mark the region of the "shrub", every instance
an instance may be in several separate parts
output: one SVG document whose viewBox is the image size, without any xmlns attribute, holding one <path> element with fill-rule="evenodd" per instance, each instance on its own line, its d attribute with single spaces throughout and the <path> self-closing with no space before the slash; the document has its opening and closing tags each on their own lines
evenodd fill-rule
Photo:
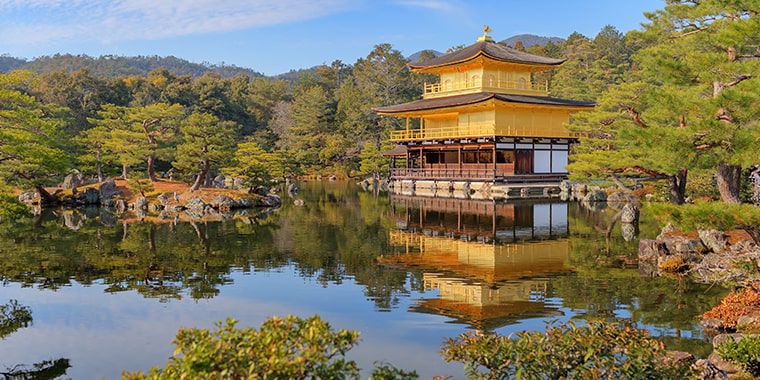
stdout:
<svg viewBox="0 0 760 380">
<path fill-rule="evenodd" d="M 628 327 L 621 327 L 601 322 L 590 322 L 585 326 L 579 327 L 571 323 L 555 326 L 548 326 L 546 332 L 520 332 L 515 337 L 479 332 L 468 332 L 444 342 L 442 352 L 445 360 L 462 362 L 469 377 L 473 379 L 554 379 L 564 378 L 581 379 L 684 379 L 694 375 L 694 370 L 689 363 L 674 363 L 667 360 L 667 353 L 662 343 L 648 336 L 646 332 Z"/>
<path fill-rule="evenodd" d="M 703 316 L 709 318 L 715 318 L 721 320 L 726 329 L 735 329 L 737 324 L 738 318 L 744 315 L 749 315 L 760 307 L 760 294 L 751 288 L 745 288 L 737 292 L 732 292 L 723 299 L 720 304 L 716 306 L 712 309 L 704 313 Z"/>
<path fill-rule="evenodd" d="M 760 336 L 743 336 L 740 340 L 729 339 L 717 345 L 716 350 L 722 359 L 729 361 L 742 368 L 742 369 L 756 378 L 760 377 Z"/>
<path fill-rule="evenodd" d="M 139 372 L 123 374 L 125 379 L 267 379 L 335 379 L 358 378 L 359 369 L 354 361 L 345 360 L 344 356 L 358 341 L 359 333 L 347 330 L 333 331 L 328 323 L 316 316 L 306 319 L 293 316 L 283 318 L 273 317 L 264 322 L 258 330 L 251 328 L 235 328 L 237 321 L 228 318 L 225 324 L 217 322 L 215 332 L 204 329 L 181 329 L 173 342 L 176 346 L 175 353 L 164 369 L 153 367 L 148 375 Z M 416 379 L 416 373 L 399 370 L 389 364 L 381 363 L 373 373 L 379 379 Z"/>
</svg>

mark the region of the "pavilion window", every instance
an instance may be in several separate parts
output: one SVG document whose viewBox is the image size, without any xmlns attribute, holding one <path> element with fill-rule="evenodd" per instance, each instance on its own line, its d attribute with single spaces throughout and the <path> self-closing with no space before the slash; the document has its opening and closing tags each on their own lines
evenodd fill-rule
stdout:
<svg viewBox="0 0 760 380">
<path fill-rule="evenodd" d="M 496 153 L 496 163 L 503 164 L 510 164 L 514 163 L 514 151 L 512 150 L 497 150 Z"/>
</svg>

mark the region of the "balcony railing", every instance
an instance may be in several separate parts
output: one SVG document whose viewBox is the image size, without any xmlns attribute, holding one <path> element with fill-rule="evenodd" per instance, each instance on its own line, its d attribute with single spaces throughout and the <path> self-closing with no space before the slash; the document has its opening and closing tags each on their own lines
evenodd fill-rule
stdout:
<svg viewBox="0 0 760 380">
<path fill-rule="evenodd" d="M 481 137 L 494 136 L 495 132 L 495 126 L 493 122 L 488 122 L 484 123 L 470 123 L 456 126 L 446 127 L 428 127 L 423 129 L 390 131 L 390 141 L 426 140 L 424 139 L 442 139 L 472 137 Z"/>
<path fill-rule="evenodd" d="M 490 92 L 529 95 L 546 96 L 548 93 L 548 82 L 540 83 L 534 83 L 522 80 L 495 80 L 487 79 L 481 79 L 449 82 L 430 84 L 425 84 L 424 89 L 424 98 L 430 98 L 482 91 Z"/>
</svg>

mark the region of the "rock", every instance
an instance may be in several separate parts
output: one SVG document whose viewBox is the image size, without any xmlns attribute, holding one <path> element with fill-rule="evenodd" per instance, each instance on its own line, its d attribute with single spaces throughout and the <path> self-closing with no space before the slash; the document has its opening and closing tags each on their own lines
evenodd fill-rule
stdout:
<svg viewBox="0 0 760 380">
<path fill-rule="evenodd" d="M 692 366 L 699 371 L 699 379 L 704 380 L 727 380 L 729 379 L 728 375 L 725 371 L 721 369 L 712 361 L 708 359 L 698 359 Z"/>
<path fill-rule="evenodd" d="M 198 219 L 202 218 L 205 213 L 206 205 L 204 201 L 197 197 L 192 197 L 185 203 L 184 208 L 185 206 L 185 211 L 191 218 Z"/>
<path fill-rule="evenodd" d="M 605 191 L 601 190 L 594 190 L 590 191 L 585 195 L 584 200 L 586 202 L 592 203 L 597 202 L 606 202 L 607 198 L 607 195 Z"/>
<path fill-rule="evenodd" d="M 122 194 L 121 191 L 117 187 L 115 181 L 111 180 L 103 182 L 100 186 L 98 190 L 100 195 L 101 202 L 104 202 L 113 198 L 114 197 Z"/>
<path fill-rule="evenodd" d="M 664 244 L 656 240 L 646 239 L 640 239 L 638 253 L 638 263 L 639 275 L 647 277 L 655 277 L 659 275 L 659 257 L 667 254 Z"/>
<path fill-rule="evenodd" d="M 638 234 L 638 226 L 637 224 L 627 223 L 621 223 L 621 235 L 627 243 L 628 242 L 633 241 L 636 237 Z"/>
<path fill-rule="evenodd" d="M 256 186 L 253 191 L 254 194 L 262 195 L 263 196 L 267 196 L 269 193 L 268 188 L 267 188 L 264 186 Z"/>
<path fill-rule="evenodd" d="M 616 209 L 622 209 L 623 206 L 627 204 L 637 204 L 639 200 L 639 197 L 629 191 L 618 191 L 611 194 L 607 197 L 607 201 L 610 206 Z"/>
<path fill-rule="evenodd" d="M 64 213 L 63 215 L 64 225 L 71 230 L 76 231 L 80 229 L 84 224 L 84 219 L 76 212 L 69 213 Z"/>
<path fill-rule="evenodd" d="M 756 331 L 759 326 L 760 328 L 760 316 L 742 315 L 737 319 L 736 326 L 737 331 Z"/>
<path fill-rule="evenodd" d="M 212 200 L 211 204 L 214 208 L 223 209 L 230 209 L 235 208 L 236 202 L 231 197 L 223 195 L 218 195 Z"/>
<path fill-rule="evenodd" d="M 99 210 L 99 214 L 98 218 L 100 222 L 103 226 L 109 227 L 113 227 L 117 224 L 118 220 L 117 216 L 112 213 L 108 208 L 102 207 Z"/>
<path fill-rule="evenodd" d="M 281 206 L 282 204 L 281 198 L 279 196 L 272 194 L 270 194 L 260 200 L 260 205 L 264 207 L 269 207 L 276 208 Z"/>
<path fill-rule="evenodd" d="M 586 185 L 581 183 L 573 183 L 572 187 L 570 192 L 577 200 L 586 195 L 588 189 Z"/>
<path fill-rule="evenodd" d="M 304 206 L 305 204 L 304 200 L 300 199 L 295 199 L 293 203 L 295 206 Z"/>
<path fill-rule="evenodd" d="M 726 248 L 728 244 L 726 240 L 726 236 L 723 232 L 712 229 L 707 230 L 697 230 L 698 234 L 703 244 L 709 249 L 713 252 L 718 253 L 722 252 Z"/>
<path fill-rule="evenodd" d="M 640 212 L 637 206 L 632 203 L 627 203 L 622 207 L 621 214 L 621 223 L 638 224 L 639 220 Z"/>
<path fill-rule="evenodd" d="M 113 208 L 119 213 L 123 213 L 126 209 L 127 207 L 125 201 L 121 199 L 118 199 L 114 201 L 114 203 Z"/>
<path fill-rule="evenodd" d="M 560 182 L 559 186 L 560 192 L 565 193 L 571 193 L 572 189 L 572 185 L 570 181 L 566 180 L 564 180 Z"/>
<path fill-rule="evenodd" d="M 87 187 L 84 191 L 80 192 L 76 195 L 76 205 L 96 205 L 100 204 L 101 200 L 100 199 L 100 195 L 99 191 L 91 187 Z"/>
<path fill-rule="evenodd" d="M 226 180 L 224 175 L 223 175 L 220 174 L 213 178 L 212 185 L 214 188 L 224 188 L 225 186 L 225 180 Z"/>
<path fill-rule="evenodd" d="M 159 212 L 164 209 L 164 206 L 160 204 L 155 203 L 148 205 L 148 210 L 152 212 Z"/>
<path fill-rule="evenodd" d="M 707 252 L 707 248 L 698 237 L 693 237 L 689 235 L 677 233 L 661 235 L 657 240 L 664 243 L 669 255 L 682 254 L 686 255 L 691 254 L 703 254 Z"/>
<path fill-rule="evenodd" d="M 701 327 L 702 327 L 707 330 L 719 331 L 723 331 L 725 328 L 724 322 L 722 320 L 715 318 L 702 318 L 699 323 Z"/>
<path fill-rule="evenodd" d="M 70 189 L 75 188 L 82 185 L 84 179 L 81 173 L 77 172 L 77 173 L 67 175 L 64 179 L 61 187 L 65 189 Z"/>
<path fill-rule="evenodd" d="M 148 205 L 148 203 L 147 198 L 143 196 L 138 196 L 140 197 L 137 197 L 134 203 L 134 209 L 137 210 L 146 210 Z"/>
<path fill-rule="evenodd" d="M 24 191 L 19 194 L 18 199 L 19 201 L 28 205 L 39 204 L 39 195 L 37 192 L 33 191 Z"/>
<path fill-rule="evenodd" d="M 696 361 L 694 355 L 688 352 L 680 351 L 667 351 L 665 359 L 667 363 L 673 365 L 688 364 L 692 364 Z"/>
<path fill-rule="evenodd" d="M 168 193 L 163 193 L 159 195 L 158 195 L 156 199 L 161 205 L 166 206 L 170 205 L 174 202 L 173 195 Z"/>
<path fill-rule="evenodd" d="M 237 208 L 248 208 L 252 207 L 252 204 L 250 199 L 246 198 L 242 198 L 237 200 L 236 199 L 234 207 Z"/>
</svg>

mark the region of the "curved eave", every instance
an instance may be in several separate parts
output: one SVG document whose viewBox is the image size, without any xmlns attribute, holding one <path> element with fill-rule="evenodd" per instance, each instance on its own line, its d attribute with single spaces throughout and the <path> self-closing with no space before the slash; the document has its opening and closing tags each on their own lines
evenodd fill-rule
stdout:
<svg viewBox="0 0 760 380">
<path fill-rule="evenodd" d="M 409 63 L 408 66 L 412 71 L 425 71 L 434 70 L 447 67 L 460 65 L 477 59 L 480 57 L 485 57 L 496 62 L 517 64 L 538 67 L 550 68 L 562 64 L 565 60 L 535 55 L 514 49 L 502 44 L 491 41 L 479 41 L 474 44 L 454 52 L 418 63 Z"/>
<path fill-rule="evenodd" d="M 516 104 L 522 104 L 547 107 L 569 109 L 577 111 L 589 110 L 595 107 L 595 103 L 547 97 L 522 95 L 501 94 L 485 92 L 479 93 L 467 94 L 437 98 L 422 99 L 406 103 L 390 106 L 373 108 L 374 111 L 382 115 L 403 116 L 409 115 L 410 116 L 424 111 L 428 111 L 472 105 L 492 100 L 503 103 Z"/>
</svg>

